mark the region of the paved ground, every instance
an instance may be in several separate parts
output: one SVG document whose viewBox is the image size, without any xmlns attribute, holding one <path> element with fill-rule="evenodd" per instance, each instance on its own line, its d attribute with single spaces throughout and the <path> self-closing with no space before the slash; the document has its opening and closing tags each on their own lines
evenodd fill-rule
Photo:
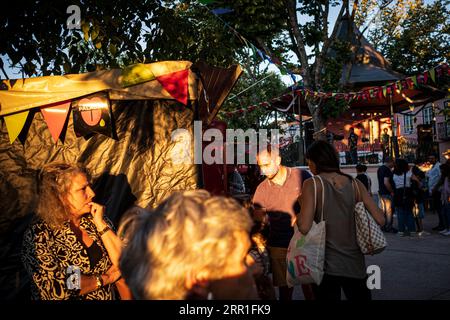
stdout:
<svg viewBox="0 0 450 320">
<path fill-rule="evenodd" d="M 450 300 L 450 237 L 445 237 L 435 232 L 431 232 L 431 228 L 437 225 L 437 215 L 433 214 L 427 214 L 424 223 L 424 228 L 431 234 L 420 237 L 400 237 L 394 234 L 386 234 L 388 242 L 388 247 L 380 254 L 366 257 L 366 265 L 378 265 L 381 270 L 381 290 L 372 290 L 372 296 L 374 300 L 397 300 L 401 299 L 416 300 L 428 300 L 432 299 L 441 300 Z M 303 299 L 303 295 L 300 288 L 295 288 L 294 293 L 294 299 Z"/>
</svg>

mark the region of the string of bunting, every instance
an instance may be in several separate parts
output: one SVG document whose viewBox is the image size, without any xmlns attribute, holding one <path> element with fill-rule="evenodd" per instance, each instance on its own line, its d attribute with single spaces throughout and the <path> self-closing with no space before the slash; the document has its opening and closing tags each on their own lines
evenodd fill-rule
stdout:
<svg viewBox="0 0 450 320">
<path fill-rule="evenodd" d="M 431 79 L 435 84 L 437 79 L 444 75 L 450 75 L 450 66 L 446 63 L 442 63 L 435 67 L 422 73 L 389 83 L 383 86 L 373 87 L 369 89 L 356 92 L 325 92 L 315 91 L 305 88 L 297 89 L 293 92 L 297 95 L 302 95 L 306 98 L 311 97 L 328 99 L 333 98 L 337 101 L 344 99 L 350 105 L 353 101 L 370 100 L 382 100 L 390 95 L 401 94 L 408 101 L 408 97 L 401 91 L 407 89 L 412 89 L 417 88 L 421 85 L 429 83 Z M 238 114 L 242 114 L 246 112 L 251 112 L 260 107 L 271 107 L 274 103 L 294 97 L 292 93 L 288 93 L 281 96 L 249 107 L 227 112 L 224 113 L 228 117 Z"/>
<path fill-rule="evenodd" d="M 289 75 L 295 85 L 297 81 L 294 73 L 284 66 L 282 64 L 280 59 L 274 55 L 266 52 L 262 51 L 258 48 L 241 34 L 229 24 L 220 17 L 220 15 L 234 12 L 233 10 L 228 8 L 219 8 L 210 10 L 207 7 L 207 5 L 214 2 L 214 0 L 197 0 L 206 8 L 220 21 L 230 30 L 231 30 L 236 37 L 248 48 L 253 52 L 253 56 L 258 56 L 263 60 L 261 61 L 266 61 L 273 65 L 277 67 L 282 75 Z"/>
</svg>

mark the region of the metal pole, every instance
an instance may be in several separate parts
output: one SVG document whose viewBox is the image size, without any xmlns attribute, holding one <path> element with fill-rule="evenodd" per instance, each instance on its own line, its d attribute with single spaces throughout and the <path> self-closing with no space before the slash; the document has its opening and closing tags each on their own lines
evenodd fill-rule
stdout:
<svg viewBox="0 0 450 320">
<path fill-rule="evenodd" d="M 303 130 L 302 120 L 301 105 L 301 98 L 298 94 L 297 99 L 298 103 L 299 123 L 299 143 L 298 141 L 299 147 L 299 161 L 300 165 L 304 165 L 304 149 Z"/>
</svg>

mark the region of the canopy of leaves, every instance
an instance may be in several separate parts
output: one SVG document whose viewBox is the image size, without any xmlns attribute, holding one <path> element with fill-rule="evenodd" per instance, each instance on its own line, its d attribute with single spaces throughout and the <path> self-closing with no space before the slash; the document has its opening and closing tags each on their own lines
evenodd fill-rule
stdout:
<svg viewBox="0 0 450 320">
<path fill-rule="evenodd" d="M 235 61 L 234 49 L 243 45 L 236 37 L 230 36 L 230 30 L 205 7 L 194 1 L 124 0 L 113 1 L 101 0 L 62 0 L 56 2 L 26 0 L 19 2 L 11 2 L 0 17 L 0 25 L 2 26 L 0 55 L 8 60 L 15 67 L 20 67 L 26 76 L 75 73 L 128 65 L 133 63 L 163 60 L 188 60 L 195 61 L 202 59 L 214 65 L 227 66 Z M 71 14 L 66 12 L 69 5 L 78 5 L 81 10 L 81 29 L 68 29 L 65 24 Z"/>
<path fill-rule="evenodd" d="M 382 13 L 376 27 L 370 33 L 368 39 L 372 41 L 376 49 L 380 51 L 391 63 L 393 68 L 397 71 L 409 75 L 434 67 L 439 63 L 450 60 L 450 14 L 449 9 L 450 1 L 446 0 L 438 0 L 430 4 L 424 4 L 423 1 L 417 1 L 410 3 L 403 13 L 396 7 L 387 7 Z"/>
<path fill-rule="evenodd" d="M 273 128 L 274 112 L 270 109 L 259 106 L 259 103 L 267 101 L 279 96 L 284 92 L 286 86 L 281 80 L 278 75 L 271 71 L 268 71 L 268 66 L 262 67 L 260 58 L 248 52 L 248 50 L 241 50 L 239 55 L 244 72 L 239 81 L 233 89 L 228 99 L 222 108 L 222 112 L 219 117 L 228 123 L 228 127 L 245 130 L 251 128 L 257 129 L 262 128 Z M 235 113 L 230 117 L 226 116 L 226 112 L 238 110 L 245 110 L 241 113 Z M 248 107 L 256 105 L 254 110 L 248 112 Z M 280 112 L 279 114 L 280 120 L 284 117 Z"/>
</svg>

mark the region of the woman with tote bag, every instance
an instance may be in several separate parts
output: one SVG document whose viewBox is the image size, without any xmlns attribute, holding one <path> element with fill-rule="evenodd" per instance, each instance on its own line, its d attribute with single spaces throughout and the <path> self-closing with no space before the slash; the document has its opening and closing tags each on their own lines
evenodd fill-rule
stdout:
<svg viewBox="0 0 450 320">
<path fill-rule="evenodd" d="M 324 141 L 316 141 L 311 145 L 306 154 L 308 165 L 312 173 L 322 181 L 315 186 L 312 178 L 304 181 L 303 192 L 299 200 L 301 207 L 301 211 L 297 218 L 297 226 L 302 234 L 308 234 L 314 222 L 319 224 L 323 211 L 323 218 L 326 224 L 326 237 L 324 267 L 324 275 L 320 285 L 314 287 L 316 299 L 321 300 L 341 300 L 341 288 L 348 300 L 371 300 L 371 294 L 366 284 L 367 277 L 364 254 L 362 253 L 357 241 L 354 211 L 356 202 L 362 202 L 375 220 L 380 225 L 384 225 L 384 215 L 373 200 L 362 183 L 341 172 L 339 166 L 339 159 L 336 151 L 333 146 Z M 317 203 L 315 203 L 315 197 L 317 197 Z"/>
</svg>

